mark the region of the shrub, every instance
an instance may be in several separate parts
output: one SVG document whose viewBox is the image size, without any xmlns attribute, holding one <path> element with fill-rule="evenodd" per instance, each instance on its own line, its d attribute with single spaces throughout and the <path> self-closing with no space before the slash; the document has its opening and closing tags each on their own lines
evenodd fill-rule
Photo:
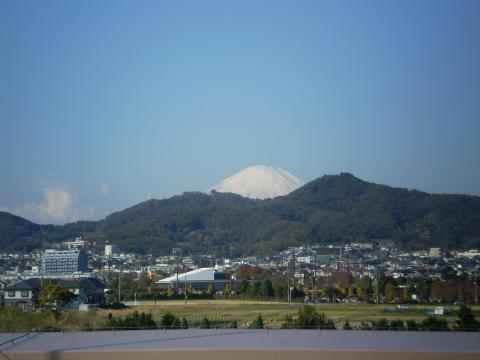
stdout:
<svg viewBox="0 0 480 360">
<path fill-rule="evenodd" d="M 312 307 L 307 305 L 302 307 L 298 312 L 298 318 L 294 319 L 290 317 L 287 317 L 285 322 L 282 325 L 283 328 L 311 328 L 332 329 L 336 328 L 334 323 L 332 319 L 327 318 L 324 313 L 319 313 Z"/>
<path fill-rule="evenodd" d="M 404 331 L 405 329 L 404 323 L 403 321 L 398 319 L 399 320 L 394 320 L 390 321 L 390 330 L 397 331 Z"/>
<path fill-rule="evenodd" d="M 368 322 L 362 321 L 359 328 L 361 330 L 372 330 L 372 327 Z"/>
<path fill-rule="evenodd" d="M 234 329 L 238 328 L 238 325 L 237 320 L 234 320 L 230 322 L 228 326 L 228 328 Z"/>
<path fill-rule="evenodd" d="M 426 318 L 428 319 L 423 320 L 422 323 L 422 330 L 433 331 L 450 331 L 447 320 L 438 318 L 436 317 L 430 316 Z"/>
<path fill-rule="evenodd" d="M 201 322 L 200 324 L 200 328 L 203 329 L 208 329 L 210 328 L 210 324 L 208 318 L 206 317 L 204 317 Z"/>
<path fill-rule="evenodd" d="M 412 320 L 407 320 L 406 325 L 407 330 L 410 331 L 418 331 L 419 329 L 419 325 L 416 321 Z"/>
<path fill-rule="evenodd" d="M 251 329 L 263 329 L 264 327 L 264 323 L 262 318 L 260 314 L 252 321 L 252 322 L 249 327 Z"/>
<path fill-rule="evenodd" d="M 376 330 L 389 330 L 389 324 L 387 319 L 383 318 L 376 322 L 372 322 L 373 329 Z"/>
<path fill-rule="evenodd" d="M 125 329 L 136 329 L 155 328 L 156 324 L 152 317 L 152 315 L 143 313 L 139 314 L 136 310 L 132 315 L 128 315 L 124 318 L 114 318 L 109 314 L 106 321 L 106 326 L 109 327 L 119 328 L 120 330 Z"/>
<path fill-rule="evenodd" d="M 468 307 L 464 305 L 463 304 L 457 313 L 459 319 L 457 320 L 456 321 L 456 330 L 461 331 L 479 331 L 480 326 L 480 322 L 476 320 L 471 308 Z"/>
</svg>

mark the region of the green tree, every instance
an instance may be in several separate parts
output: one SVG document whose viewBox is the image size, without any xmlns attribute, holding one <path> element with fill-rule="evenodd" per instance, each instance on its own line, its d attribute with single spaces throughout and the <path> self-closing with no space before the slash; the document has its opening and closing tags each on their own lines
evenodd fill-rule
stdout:
<svg viewBox="0 0 480 360">
<path fill-rule="evenodd" d="M 60 311 L 64 305 L 76 299 L 77 299 L 77 295 L 73 294 L 70 290 L 58 286 L 53 284 L 46 284 L 42 289 L 39 298 L 39 302 L 42 306 L 50 308 L 55 308 Z"/>
<path fill-rule="evenodd" d="M 163 327 L 169 328 L 173 326 L 176 319 L 177 319 L 176 316 L 169 312 L 166 312 L 161 318 L 160 326 Z"/>
<path fill-rule="evenodd" d="M 108 305 L 112 305 L 116 303 L 118 299 L 118 298 L 117 294 L 113 292 L 110 292 L 105 295 L 105 303 Z"/>
<path fill-rule="evenodd" d="M 285 298 L 286 296 L 287 290 L 288 289 L 281 284 L 278 284 L 275 288 L 274 292 L 275 298 L 280 299 Z"/>
<path fill-rule="evenodd" d="M 183 316 L 181 323 L 181 329 L 188 329 L 188 323 L 186 318 L 184 317 Z"/>
<path fill-rule="evenodd" d="M 262 279 L 260 291 L 262 296 L 265 297 L 273 297 L 274 295 L 274 291 L 271 280 L 269 279 L 264 279 L 263 281 Z"/>
<path fill-rule="evenodd" d="M 468 307 L 464 305 L 463 304 L 457 313 L 458 319 L 457 321 L 456 319 L 456 329 L 460 331 L 479 331 L 480 326 L 480 322 L 476 320 L 471 308 Z"/>
<path fill-rule="evenodd" d="M 260 313 L 252 322 L 249 327 L 251 329 L 263 329 L 264 327 L 264 322 L 262 317 Z"/>
<path fill-rule="evenodd" d="M 353 329 L 349 323 L 350 322 L 346 321 L 342 328 L 344 330 L 353 330 Z"/>
<path fill-rule="evenodd" d="M 247 279 L 243 279 L 240 284 L 240 291 L 239 291 L 241 295 L 245 296 L 249 291 L 250 285 L 249 281 Z"/>
<path fill-rule="evenodd" d="M 403 290 L 403 301 L 409 302 L 410 300 L 411 302 L 411 295 L 408 287 L 404 287 Z"/>
</svg>

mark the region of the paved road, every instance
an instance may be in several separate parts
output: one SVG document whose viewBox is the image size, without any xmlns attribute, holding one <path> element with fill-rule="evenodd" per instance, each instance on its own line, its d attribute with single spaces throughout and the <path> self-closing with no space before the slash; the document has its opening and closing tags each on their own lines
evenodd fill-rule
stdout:
<svg viewBox="0 0 480 360">
<path fill-rule="evenodd" d="M 116 331 L 49 333 L 44 333 L 29 336 L 17 341 L 13 344 L 8 343 L 0 347 L 1 351 L 14 352 L 36 351 L 45 352 L 113 350 L 121 350 L 214 349 L 266 349 L 357 350 L 372 350 L 434 352 L 480 352 L 480 333 L 445 333 L 369 331 L 293 330 L 248 330 L 242 329 L 216 330 L 201 330 L 170 330 Z M 0 337 L 0 343 L 10 340 L 13 335 L 2 333 Z"/>
</svg>

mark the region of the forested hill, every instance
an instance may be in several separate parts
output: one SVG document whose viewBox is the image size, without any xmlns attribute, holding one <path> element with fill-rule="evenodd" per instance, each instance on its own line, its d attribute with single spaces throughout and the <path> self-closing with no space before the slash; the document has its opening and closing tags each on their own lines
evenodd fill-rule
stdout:
<svg viewBox="0 0 480 360">
<path fill-rule="evenodd" d="M 307 184 L 286 196 L 267 200 L 250 200 L 233 194 L 215 193 L 211 194 L 189 193 L 163 200 L 150 200 L 108 216 L 104 220 L 93 222 L 79 222 L 61 226 L 37 225 L 7 213 L 0 213 L 0 249 L 5 250 L 26 250 L 82 235 L 87 239 L 106 239 L 124 249 L 156 254 L 169 253 L 172 247 L 180 246 L 189 253 L 208 253 L 217 255 L 264 254 L 298 244 L 333 243 L 353 241 L 373 241 L 391 239 L 405 249 L 425 249 L 432 246 L 454 249 L 480 247 L 480 197 L 461 195 L 435 195 L 413 190 L 402 189 L 366 182 L 346 173 L 338 175 L 324 176 Z"/>
</svg>

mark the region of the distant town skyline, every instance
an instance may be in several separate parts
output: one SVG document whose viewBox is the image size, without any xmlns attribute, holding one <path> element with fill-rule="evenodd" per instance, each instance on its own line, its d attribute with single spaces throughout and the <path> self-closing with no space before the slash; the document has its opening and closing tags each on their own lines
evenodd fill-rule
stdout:
<svg viewBox="0 0 480 360">
<path fill-rule="evenodd" d="M 205 191 L 229 176 L 251 165 L 276 165 L 307 182 L 326 174 L 349 172 L 364 180 L 396 187 L 412 188 L 433 193 L 459 193 L 480 195 L 480 41 L 480 3 L 476 1 L 411 0 L 393 3 L 381 1 L 297 1 L 227 2 L 87 1 L 3 1 L 0 7 L 0 76 L 3 85 L 0 90 L 0 208 L 38 223 L 60 224 L 83 219 L 97 219 L 150 198 L 164 198 L 187 191 Z"/>
</svg>

